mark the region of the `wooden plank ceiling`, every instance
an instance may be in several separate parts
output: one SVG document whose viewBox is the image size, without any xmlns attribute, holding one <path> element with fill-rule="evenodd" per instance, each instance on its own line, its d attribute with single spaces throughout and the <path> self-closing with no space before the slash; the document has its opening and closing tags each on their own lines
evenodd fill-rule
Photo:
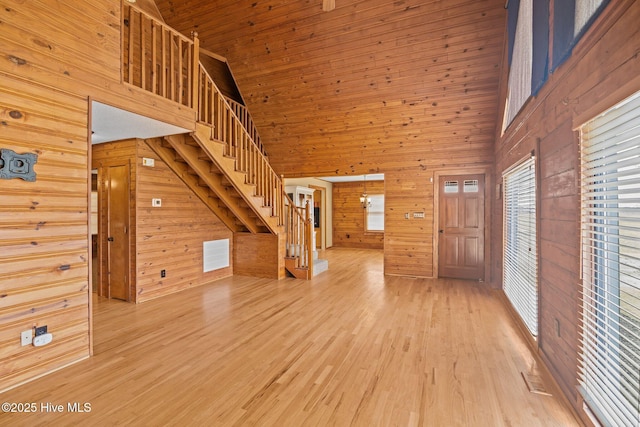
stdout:
<svg viewBox="0 0 640 427">
<path fill-rule="evenodd" d="M 504 40 L 506 13 L 503 0 L 335 0 L 335 10 L 324 12 L 322 0 L 155 0 L 166 23 L 186 34 L 197 30 L 203 48 L 226 57 L 277 172 L 290 176 L 346 175 L 391 170 L 462 165 L 469 153 L 474 153 L 472 163 L 490 162 L 498 115 L 498 87 Z"/>
</svg>

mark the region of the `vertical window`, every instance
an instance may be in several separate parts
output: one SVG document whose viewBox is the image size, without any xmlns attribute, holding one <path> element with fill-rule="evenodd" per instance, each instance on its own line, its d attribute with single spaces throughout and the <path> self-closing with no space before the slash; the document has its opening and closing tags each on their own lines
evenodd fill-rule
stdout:
<svg viewBox="0 0 640 427">
<path fill-rule="evenodd" d="M 503 124 L 503 131 L 510 124 L 531 94 L 531 85 L 533 54 L 533 0 L 520 0 L 517 18 L 517 25 L 515 29 L 515 38 L 513 44 L 513 55 L 510 67 L 508 81 L 508 91 L 506 102 Z"/>
<path fill-rule="evenodd" d="M 503 289 L 511 303 L 533 336 L 538 336 L 538 301 L 537 268 L 536 215 L 535 158 L 532 157 L 506 173 L 503 178 L 504 186 L 504 256 Z"/>
<path fill-rule="evenodd" d="M 580 1 L 576 1 L 575 6 L 575 12 L 574 37 L 578 37 L 592 17 L 595 16 L 597 11 L 603 6 L 604 0 L 582 0 Z"/>
<path fill-rule="evenodd" d="M 384 195 L 370 195 L 370 205 L 366 209 L 366 231 L 374 231 L 379 232 L 384 231 Z"/>
<path fill-rule="evenodd" d="M 582 278 L 581 297 L 582 305 L 580 373 L 579 379 L 580 391 L 590 409 L 606 425 L 638 425 L 640 420 L 640 163 L 640 92 L 632 97 L 602 114 L 581 127 L 581 248 Z"/>
<path fill-rule="evenodd" d="M 553 2 L 553 14 L 554 20 L 553 31 L 552 70 L 554 70 L 570 57 L 573 48 L 588 29 L 592 23 L 609 2 L 609 0 L 567 0 L 557 1 Z"/>
</svg>

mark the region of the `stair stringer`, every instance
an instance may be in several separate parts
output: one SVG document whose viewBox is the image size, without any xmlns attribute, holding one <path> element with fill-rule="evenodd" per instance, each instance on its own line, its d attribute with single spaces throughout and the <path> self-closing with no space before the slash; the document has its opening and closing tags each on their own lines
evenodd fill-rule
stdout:
<svg viewBox="0 0 640 427">
<path fill-rule="evenodd" d="M 274 234 L 284 233 L 284 226 L 280 224 L 279 218 L 272 215 L 273 209 L 269 206 L 264 206 L 264 198 L 255 194 L 255 186 L 246 182 L 246 174 L 240 171 L 236 170 L 236 160 L 232 157 L 226 156 L 224 152 L 225 148 L 225 143 L 211 138 L 211 126 L 196 123 L 196 131 L 191 134 L 193 138 L 216 166 L 223 172 L 229 181 L 270 231 Z"/>
</svg>

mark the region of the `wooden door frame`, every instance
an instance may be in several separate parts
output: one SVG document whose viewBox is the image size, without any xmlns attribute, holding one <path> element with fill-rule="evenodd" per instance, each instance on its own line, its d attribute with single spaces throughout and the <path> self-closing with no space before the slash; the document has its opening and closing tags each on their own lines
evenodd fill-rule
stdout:
<svg viewBox="0 0 640 427">
<path fill-rule="evenodd" d="M 320 212 L 321 210 L 320 224 L 321 236 L 320 234 L 321 250 L 325 250 L 327 246 L 326 243 L 327 239 L 326 238 L 327 229 L 326 222 L 327 217 L 326 212 L 326 198 L 327 200 L 326 194 L 327 188 L 319 186 L 313 185 L 309 185 L 309 188 L 311 188 L 315 191 L 320 191 L 321 195 L 320 206 L 321 204 Z"/>
<path fill-rule="evenodd" d="M 476 167 L 449 169 L 439 169 L 434 171 L 433 182 L 434 193 L 433 206 L 433 257 L 433 277 L 439 278 L 439 239 L 440 207 L 440 191 L 439 187 L 440 177 L 450 175 L 470 175 L 474 174 L 483 175 L 485 180 L 484 193 L 484 282 L 490 282 L 490 263 L 491 259 L 490 246 L 491 210 L 492 206 L 491 191 L 489 190 L 493 185 L 492 169 L 488 166 L 484 167 Z"/>
<path fill-rule="evenodd" d="M 107 163 L 100 162 L 98 166 L 98 222 L 99 226 L 98 231 L 98 267 L 99 271 L 98 275 L 99 279 L 98 295 L 106 298 L 111 299 L 110 285 L 104 268 L 103 261 L 109 256 L 102 246 L 102 242 L 107 239 L 108 231 L 108 227 L 109 211 L 107 182 L 110 177 L 107 170 L 111 167 L 126 166 L 128 169 L 128 175 L 130 178 L 132 167 L 131 160 L 121 162 Z M 128 200 L 127 209 L 128 228 L 127 237 L 127 245 L 129 249 L 125 262 L 128 277 L 127 284 L 127 297 L 126 302 L 132 302 L 131 297 L 132 278 L 131 273 L 131 233 L 131 184 L 128 180 L 127 185 Z"/>
</svg>

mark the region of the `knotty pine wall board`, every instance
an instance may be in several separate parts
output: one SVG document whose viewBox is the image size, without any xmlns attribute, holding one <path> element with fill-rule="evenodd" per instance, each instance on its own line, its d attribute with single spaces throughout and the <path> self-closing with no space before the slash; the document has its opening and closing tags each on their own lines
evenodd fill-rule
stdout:
<svg viewBox="0 0 640 427">
<path fill-rule="evenodd" d="M 385 273 L 389 274 L 422 277 L 433 277 L 433 240 L 434 206 L 433 199 L 434 195 L 433 182 L 433 172 L 427 171 L 396 171 L 385 173 L 385 256 Z M 424 219 L 413 219 L 413 212 L 424 212 Z M 409 219 L 405 219 L 405 213 L 409 213 Z"/>
<path fill-rule="evenodd" d="M 359 198 L 365 188 L 364 181 L 358 181 L 356 182 L 338 182 L 333 184 L 333 247 L 340 247 L 382 249 L 384 248 L 384 233 L 376 232 L 365 232 L 366 211 L 362 208 Z M 366 181 L 366 190 L 369 195 L 380 194 L 385 194 L 384 181 Z"/>
<path fill-rule="evenodd" d="M 4 74 L 0 80 L 0 100 L 0 147 L 23 153 L 33 153 L 39 155 L 35 166 L 36 182 L 28 182 L 21 179 L 2 180 L 0 187 L 0 348 L 0 391 L 89 356 L 89 297 L 88 198 L 89 186 L 87 129 L 88 99 Z M 20 332 L 45 324 L 55 338 L 47 347 L 20 346 Z"/>
<path fill-rule="evenodd" d="M 497 117 L 499 68 L 501 63 L 506 13 L 504 4 L 494 0 L 482 1 L 459 0 L 428 2 L 410 6 L 381 0 L 355 1 L 339 5 L 329 13 L 322 12 L 318 4 L 292 3 L 270 6 L 248 1 L 223 4 L 216 8 L 201 0 L 178 2 L 158 0 L 159 9 L 169 24 L 186 34 L 197 27 L 202 46 L 227 58 L 271 158 L 275 170 L 287 177 L 300 177 L 370 173 L 372 168 L 384 172 L 395 169 L 424 168 L 476 164 L 490 165 Z M 441 158 L 424 155 L 432 147 L 461 148 L 465 151 L 450 162 L 445 152 Z M 475 161 L 476 143 L 480 146 L 482 161 Z M 402 150 L 401 145 L 414 143 L 415 150 Z"/>
<path fill-rule="evenodd" d="M 137 211 L 136 257 L 136 283 L 137 303 L 176 292 L 186 288 L 200 285 L 233 274 L 233 260 L 231 256 L 230 267 L 203 273 L 203 242 L 213 240 L 230 239 L 230 252 L 234 253 L 233 234 L 186 186 L 148 146 L 143 140 L 137 140 L 136 161 L 138 165 L 136 201 Z M 142 166 L 142 158 L 154 158 L 155 164 L 154 168 Z M 162 198 L 162 207 L 156 208 L 151 206 L 151 198 Z M 166 270 L 166 277 L 161 279 L 160 274 L 161 269 Z"/>
<path fill-rule="evenodd" d="M 280 279 L 285 277 L 284 261 L 284 255 L 280 246 L 283 236 L 274 235 L 270 233 L 234 233 L 233 241 L 233 245 L 236 249 L 233 253 L 233 262 L 234 274 L 276 279 Z"/>
<path fill-rule="evenodd" d="M 0 11 L 0 20 L 2 27 L 0 34 L 0 49 L 8 60 L 0 61 L 0 73 L 19 76 L 29 80 L 42 83 L 67 92 L 91 97 L 95 100 L 129 111 L 141 113 L 148 117 L 189 129 L 194 129 L 193 110 L 182 106 L 176 107 L 174 103 L 134 87 L 121 84 L 121 32 L 120 1 L 110 0 L 59 2 L 23 2 L 10 0 Z"/>
<path fill-rule="evenodd" d="M 640 89 L 640 80 L 637 73 L 640 63 L 637 53 L 640 30 L 636 23 L 640 21 L 640 2 L 626 1 L 611 2 L 573 50 L 572 56 L 553 73 L 538 95 L 527 103 L 503 136 L 498 134 L 495 152 L 497 176 L 532 151 L 536 151 L 537 163 L 539 209 L 538 213 L 539 303 L 539 327 L 538 346 L 544 361 L 574 408 L 586 418 L 575 387 L 577 375 L 578 331 L 581 306 L 579 298 L 580 274 L 580 189 L 579 136 L 575 128 Z M 493 204 L 492 219 L 492 253 L 502 254 L 503 228 L 503 199 Z M 502 286 L 502 263 L 499 255 L 492 261 L 492 276 L 497 286 Z M 560 336 L 556 334 L 556 320 L 560 326 Z"/>
</svg>

